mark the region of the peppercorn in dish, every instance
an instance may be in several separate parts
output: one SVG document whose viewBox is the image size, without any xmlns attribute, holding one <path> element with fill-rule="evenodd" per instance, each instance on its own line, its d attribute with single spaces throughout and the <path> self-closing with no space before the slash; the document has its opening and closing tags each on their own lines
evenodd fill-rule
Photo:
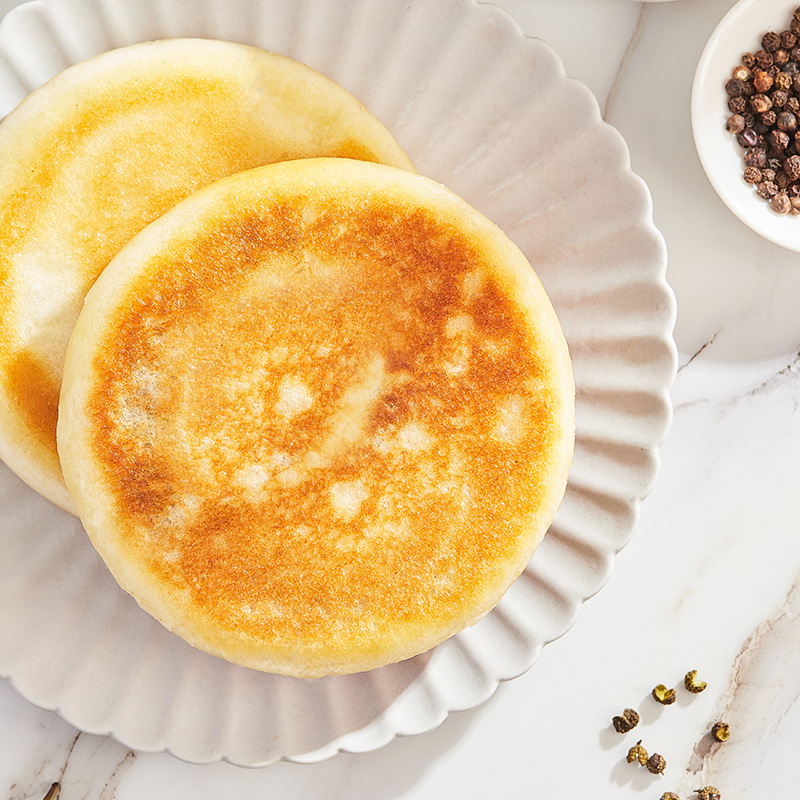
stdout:
<svg viewBox="0 0 800 800">
<path fill-rule="evenodd" d="M 800 80 L 800 6 L 794 10 L 788 29 L 781 32 L 768 31 L 761 37 L 761 49 L 754 53 L 745 52 L 725 86 L 731 115 L 725 126 L 743 149 L 744 180 L 755 187 L 756 192 L 777 214 L 800 215 Z"/>
</svg>

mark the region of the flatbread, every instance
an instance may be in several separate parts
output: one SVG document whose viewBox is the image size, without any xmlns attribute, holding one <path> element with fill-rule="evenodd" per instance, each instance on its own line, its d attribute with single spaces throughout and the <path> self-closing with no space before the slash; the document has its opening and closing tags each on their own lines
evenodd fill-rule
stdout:
<svg viewBox="0 0 800 800">
<path fill-rule="evenodd" d="M 313 156 L 340 156 L 381 162 L 411 170 L 411 164 L 387 130 L 343 88 L 298 62 L 251 47 L 218 41 L 187 39 L 155 42 L 110 51 L 68 69 L 34 92 L 0 124 L 0 444 L 0 457 L 35 489 L 64 508 L 75 512 L 61 476 L 55 437 L 58 396 L 67 342 L 85 294 L 102 269 L 130 237 L 190 193 L 226 175 L 276 161 Z"/>
<path fill-rule="evenodd" d="M 247 667 L 305 677 L 367 670 L 423 652 L 486 614 L 525 567 L 549 526 L 564 492 L 574 441 L 574 389 L 567 347 L 549 298 L 523 255 L 497 227 L 437 182 L 399 169 L 341 158 L 278 163 L 225 179 L 182 202 L 138 235 L 117 255 L 90 292 L 67 351 L 57 439 L 66 479 L 90 539 L 120 584 L 144 609 L 193 645 Z"/>
</svg>

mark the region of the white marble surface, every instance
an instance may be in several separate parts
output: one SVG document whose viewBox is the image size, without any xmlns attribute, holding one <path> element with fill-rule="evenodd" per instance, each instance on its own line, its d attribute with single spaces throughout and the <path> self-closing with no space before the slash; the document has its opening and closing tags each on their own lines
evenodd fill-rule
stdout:
<svg viewBox="0 0 800 800">
<path fill-rule="evenodd" d="M 661 477 L 643 507 L 635 538 L 618 558 L 609 583 L 586 604 L 571 632 L 548 646 L 528 674 L 502 686 L 488 704 L 454 715 L 429 734 L 396 740 L 380 750 L 362 755 L 340 755 L 317 765 L 278 764 L 259 771 L 225 765 L 193 766 L 163 754 L 134 753 L 112 740 L 80 733 L 56 715 L 30 705 L 7 682 L 0 682 L 0 795 L 16 800 L 43 797 L 53 782 L 61 783 L 61 800 L 262 797 L 371 800 L 461 798 L 656 798 L 669 789 L 688 799 L 696 787 L 714 783 L 725 799 L 797 796 L 794 753 L 800 730 L 800 535 L 800 312 L 800 257 L 758 238 L 726 209 L 708 184 L 695 153 L 690 131 L 689 102 L 693 73 L 704 42 L 734 0 L 687 0 L 652 4 L 621 0 L 500 0 L 526 33 L 547 40 L 562 57 L 568 73 L 588 84 L 607 120 L 621 131 L 630 148 L 632 165 L 652 190 L 655 221 L 666 239 L 670 255 L 668 277 L 678 298 L 677 340 L 681 364 L 674 388 L 675 420 L 663 448 Z M 690 667 L 710 684 L 705 693 L 693 696 L 679 689 L 678 703 L 665 709 L 648 698 L 654 683 L 679 684 Z M 624 761 L 629 746 L 639 739 L 668 759 L 666 774 L 658 777 Z M 643 720 L 636 731 L 621 737 L 610 728 L 610 718 L 628 705 L 639 709 Z M 706 733 L 717 719 L 727 719 L 733 730 L 729 743 L 713 746 Z M 16 5 L 15 0 L 0 0 L 0 13 Z"/>
</svg>

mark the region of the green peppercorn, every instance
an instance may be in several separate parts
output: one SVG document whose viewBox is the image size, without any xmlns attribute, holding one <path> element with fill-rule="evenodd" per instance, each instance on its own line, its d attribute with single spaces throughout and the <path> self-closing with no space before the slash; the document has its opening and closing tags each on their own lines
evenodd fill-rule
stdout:
<svg viewBox="0 0 800 800">
<path fill-rule="evenodd" d="M 674 689 L 669 689 L 663 684 L 658 684 L 653 688 L 652 693 L 653 698 L 662 705 L 672 705 L 676 700 L 676 694 Z"/>
<path fill-rule="evenodd" d="M 663 773 L 666 767 L 666 761 L 664 757 L 657 753 L 653 753 L 646 762 L 646 766 L 649 772 L 653 774 L 659 774 Z"/>
<path fill-rule="evenodd" d="M 630 748 L 626 758 L 627 762 L 630 763 L 637 761 L 644 766 L 648 760 L 648 754 L 646 749 L 641 744 L 642 740 L 639 740 L 636 745 Z"/>
<path fill-rule="evenodd" d="M 638 714 L 634 709 L 626 708 L 623 712 L 621 716 L 614 716 L 612 719 L 612 723 L 615 730 L 619 733 L 625 733 L 631 730 L 638 725 L 640 719 Z"/>
<path fill-rule="evenodd" d="M 707 688 L 707 683 L 703 681 L 697 681 L 697 670 L 691 670 L 684 676 L 684 685 L 687 690 L 692 693 L 699 693 L 703 691 Z"/>
<path fill-rule="evenodd" d="M 719 742 L 724 742 L 728 740 L 730 736 L 730 726 L 725 722 L 717 722 L 712 727 L 711 734 L 714 739 Z"/>
</svg>

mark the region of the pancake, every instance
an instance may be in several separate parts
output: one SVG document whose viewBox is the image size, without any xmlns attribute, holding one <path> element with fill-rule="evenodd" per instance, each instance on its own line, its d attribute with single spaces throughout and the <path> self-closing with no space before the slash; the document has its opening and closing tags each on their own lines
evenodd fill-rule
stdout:
<svg viewBox="0 0 800 800">
<path fill-rule="evenodd" d="M 61 396 L 58 443 L 66 480 L 90 539 L 117 580 L 149 613 L 193 645 L 246 667 L 303 677 L 364 671 L 425 651 L 485 615 L 524 568 L 547 530 L 564 492 L 574 441 L 574 389 L 568 350 L 552 305 L 529 263 L 501 230 L 437 182 L 396 168 L 344 159 L 320 159 L 279 163 L 224 179 L 180 203 L 123 247 L 90 291 L 70 342 Z"/>
<path fill-rule="evenodd" d="M 386 129 L 347 91 L 300 63 L 251 47 L 211 40 L 167 40 L 115 50 L 69 68 L 30 95 L 0 125 L 0 447 L 0 457 L 32 487 L 62 507 L 75 512 L 62 478 L 56 447 L 57 404 L 66 346 L 86 292 L 111 258 L 130 237 L 190 193 L 222 177 L 257 166 L 288 159 L 323 156 L 356 158 L 411 169 L 411 164 Z"/>
</svg>

